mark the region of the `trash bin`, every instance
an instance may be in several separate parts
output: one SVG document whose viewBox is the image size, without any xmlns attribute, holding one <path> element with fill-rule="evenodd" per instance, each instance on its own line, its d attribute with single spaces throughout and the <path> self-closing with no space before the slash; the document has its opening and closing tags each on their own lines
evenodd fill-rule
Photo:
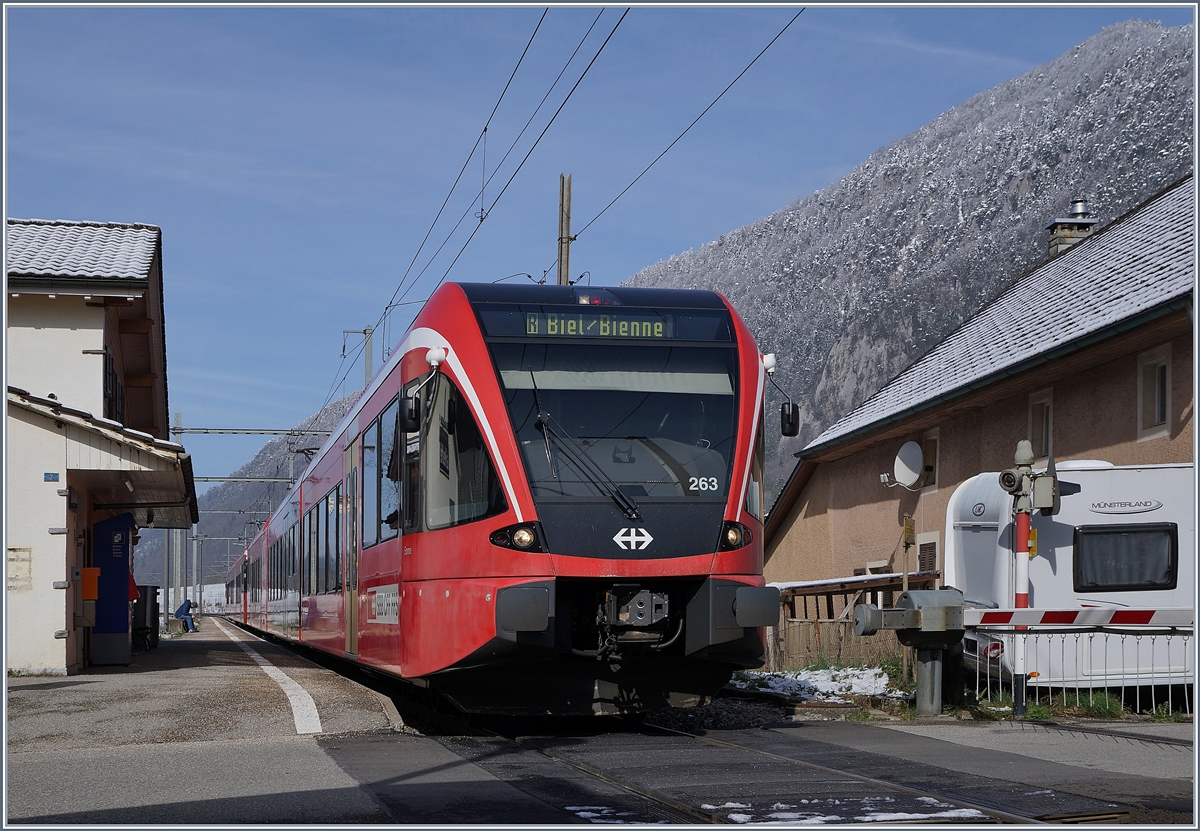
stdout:
<svg viewBox="0 0 1200 831">
<path fill-rule="evenodd" d="M 151 585 L 137 585 L 140 596 L 134 603 L 132 623 L 135 649 L 140 648 L 144 651 L 157 648 L 159 637 L 160 606 L 158 596 L 160 587 Z"/>
</svg>

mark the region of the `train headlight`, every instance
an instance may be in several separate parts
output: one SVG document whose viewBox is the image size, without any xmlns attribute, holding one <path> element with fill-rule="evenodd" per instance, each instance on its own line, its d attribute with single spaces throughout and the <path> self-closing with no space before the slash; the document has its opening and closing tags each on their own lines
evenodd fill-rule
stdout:
<svg viewBox="0 0 1200 831">
<path fill-rule="evenodd" d="M 489 535 L 489 540 L 492 545 L 524 552 L 541 552 L 545 550 L 542 536 L 538 524 L 534 522 L 510 526 L 492 531 Z"/>
<path fill-rule="evenodd" d="M 753 531 L 740 523 L 726 521 L 723 525 L 717 550 L 725 551 L 739 549 L 749 544 L 753 538 Z"/>
</svg>

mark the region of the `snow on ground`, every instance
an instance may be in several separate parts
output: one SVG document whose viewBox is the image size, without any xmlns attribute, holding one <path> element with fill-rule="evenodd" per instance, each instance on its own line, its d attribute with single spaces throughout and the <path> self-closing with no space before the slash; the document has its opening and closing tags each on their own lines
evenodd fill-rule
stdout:
<svg viewBox="0 0 1200 831">
<path fill-rule="evenodd" d="M 844 702 L 846 696 L 857 696 L 907 698 L 907 694 L 888 687 L 889 677 L 881 668 L 837 668 L 820 670 L 810 669 L 797 671 L 775 672 L 748 671 L 735 673 L 730 683 L 734 687 L 747 690 L 771 691 L 797 699 L 817 700 L 831 702 Z"/>
<path fill-rule="evenodd" d="M 960 809 L 935 799 L 923 797 L 916 800 L 930 807 L 929 813 L 922 812 L 887 810 L 895 806 L 893 797 L 844 797 L 808 800 L 800 799 L 796 804 L 776 803 L 768 808 L 757 809 L 743 803 L 728 802 L 723 805 L 702 804 L 701 809 L 712 811 L 734 808 L 739 810 L 724 815 L 729 822 L 740 824 L 763 824 L 795 826 L 836 824 L 850 822 L 867 823 L 906 822 L 928 820 L 966 819 L 977 820 L 985 818 L 981 812 L 974 809 Z"/>
</svg>

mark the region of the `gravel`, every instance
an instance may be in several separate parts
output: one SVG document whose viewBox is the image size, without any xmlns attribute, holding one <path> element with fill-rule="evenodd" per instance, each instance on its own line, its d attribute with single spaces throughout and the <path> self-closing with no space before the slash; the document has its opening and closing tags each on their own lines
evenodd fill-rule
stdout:
<svg viewBox="0 0 1200 831">
<path fill-rule="evenodd" d="M 681 709 L 674 709 L 653 713 L 646 717 L 646 723 L 687 732 L 718 729 L 742 729 L 758 727 L 764 724 L 789 720 L 782 705 L 728 698 L 722 698 L 703 705 Z"/>
</svg>

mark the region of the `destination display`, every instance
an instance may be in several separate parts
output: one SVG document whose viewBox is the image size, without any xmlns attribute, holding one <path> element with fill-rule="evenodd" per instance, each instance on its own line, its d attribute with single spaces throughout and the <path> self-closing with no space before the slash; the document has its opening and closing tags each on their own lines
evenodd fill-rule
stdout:
<svg viewBox="0 0 1200 831">
<path fill-rule="evenodd" d="M 661 340 L 674 338 L 674 317 L 670 315 L 648 314 L 616 315 L 608 312 L 524 311 L 525 334 L 533 337 L 635 339 Z"/>
<path fill-rule="evenodd" d="M 701 310 L 667 310 L 645 309 L 583 308 L 540 306 L 494 307 L 477 309 L 486 335 L 490 338 L 597 340 L 614 342 L 629 341 L 706 341 L 731 342 L 733 338 L 729 317 L 726 313 Z"/>
</svg>

